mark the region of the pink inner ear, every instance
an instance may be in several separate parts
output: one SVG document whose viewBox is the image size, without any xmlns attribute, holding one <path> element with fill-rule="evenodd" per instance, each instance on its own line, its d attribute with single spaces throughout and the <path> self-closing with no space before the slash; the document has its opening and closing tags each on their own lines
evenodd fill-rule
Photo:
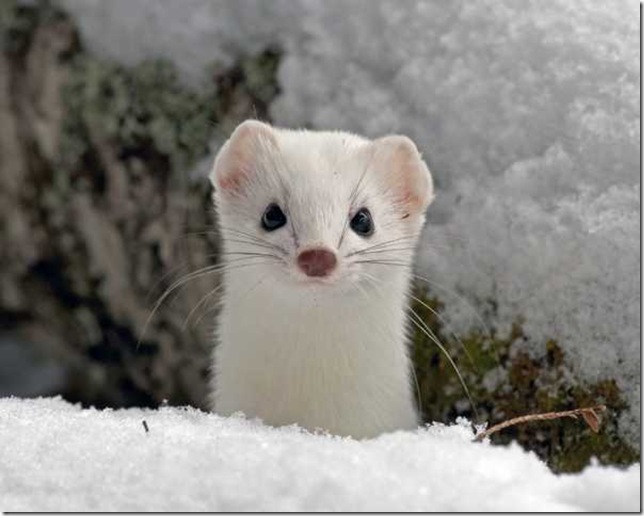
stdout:
<svg viewBox="0 0 644 516">
<path fill-rule="evenodd" d="M 418 195 L 414 194 L 408 190 L 403 190 L 396 198 L 396 200 L 406 211 L 407 218 L 409 215 L 408 211 L 415 212 L 420 211 L 423 203 L 421 199 Z"/>
<path fill-rule="evenodd" d="M 222 190 L 227 191 L 233 193 L 240 193 L 242 189 L 244 183 L 247 176 L 243 171 L 242 167 L 238 167 L 237 169 L 229 171 L 228 174 L 218 179 L 218 187 Z"/>
<path fill-rule="evenodd" d="M 237 194 L 241 193 L 245 185 L 255 171 L 257 162 L 267 147 L 277 145 L 271 128 L 266 124 L 253 120 L 249 120 L 239 125 L 218 155 L 214 169 L 216 188 L 227 193 Z"/>
<path fill-rule="evenodd" d="M 390 168 L 388 174 L 394 184 L 395 200 L 405 211 L 406 219 L 410 212 L 414 213 L 423 211 L 431 199 L 431 186 L 429 172 L 412 142 L 406 138 L 396 137 L 384 138 L 391 141 L 385 143 L 391 146 L 389 150 L 389 157 L 386 164 Z"/>
<path fill-rule="evenodd" d="M 240 193 L 249 175 L 249 165 L 247 162 L 248 158 L 245 157 L 243 152 L 239 149 L 230 148 L 226 149 L 226 153 L 221 157 L 220 161 L 217 165 L 218 169 L 216 177 L 217 189 L 231 193 Z"/>
<path fill-rule="evenodd" d="M 234 142 L 236 147 L 227 149 L 225 154 L 221 157 L 221 162 L 217 165 L 222 168 L 217 173 L 217 186 L 223 191 L 234 193 L 240 193 L 247 180 L 250 176 L 253 156 L 248 146 L 252 142 L 245 141 Z"/>
</svg>

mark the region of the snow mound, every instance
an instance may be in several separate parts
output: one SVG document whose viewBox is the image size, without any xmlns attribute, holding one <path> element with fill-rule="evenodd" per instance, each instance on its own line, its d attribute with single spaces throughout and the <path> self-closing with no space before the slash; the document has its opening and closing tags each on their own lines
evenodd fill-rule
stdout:
<svg viewBox="0 0 644 516">
<path fill-rule="evenodd" d="M 436 424 L 411 432 L 397 432 L 366 441 L 311 434 L 294 427 L 272 428 L 241 417 L 226 418 L 189 408 L 103 410 L 83 409 L 57 398 L 28 400 L 0 398 L 0 509 L 7 511 L 444 511 L 640 511 L 640 465 L 623 470 L 593 465 L 578 475 L 555 475 L 535 456 L 516 445 L 504 447 L 472 442 L 473 434 L 467 422 L 449 426 Z"/>
</svg>

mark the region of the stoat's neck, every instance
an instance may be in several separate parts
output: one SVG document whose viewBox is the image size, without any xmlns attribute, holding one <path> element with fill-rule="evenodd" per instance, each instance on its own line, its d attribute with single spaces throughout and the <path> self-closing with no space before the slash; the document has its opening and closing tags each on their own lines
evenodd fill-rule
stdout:
<svg viewBox="0 0 644 516">
<path fill-rule="evenodd" d="M 335 348 L 360 350 L 363 342 L 380 342 L 388 349 L 404 349 L 403 342 L 395 338 L 404 333 L 405 322 L 407 278 L 401 273 L 377 288 L 367 284 L 357 288 L 349 288 L 338 291 L 334 286 L 314 288 L 307 288 L 301 285 L 286 285 L 278 280 L 266 280 L 252 288 L 253 280 L 238 271 L 233 271 L 226 279 L 225 317 L 245 328 L 249 326 L 263 329 L 260 339 L 246 339 L 238 345 L 250 346 L 256 353 L 267 345 L 273 351 L 279 347 L 289 348 L 294 346 L 307 352 L 306 343 L 324 344 L 321 353 L 325 350 L 335 357 Z"/>
<path fill-rule="evenodd" d="M 221 413 L 231 413 L 240 410 L 274 424 L 299 423 L 309 428 L 322 427 L 341 434 L 369 435 L 403 426 L 416 425 L 409 379 L 409 366 L 405 338 L 405 278 L 401 277 L 377 290 L 357 291 L 336 296 L 330 292 L 312 293 L 304 289 L 294 290 L 267 282 L 256 287 L 255 291 L 235 301 L 236 294 L 249 279 L 232 275 L 227 278 L 227 293 L 220 319 L 219 342 L 216 352 L 216 410 Z"/>
</svg>

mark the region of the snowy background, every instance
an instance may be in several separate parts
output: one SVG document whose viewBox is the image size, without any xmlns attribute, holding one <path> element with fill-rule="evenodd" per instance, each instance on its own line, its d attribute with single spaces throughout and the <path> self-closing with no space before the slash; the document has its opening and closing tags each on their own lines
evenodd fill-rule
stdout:
<svg viewBox="0 0 644 516">
<path fill-rule="evenodd" d="M 212 61 L 230 62 L 238 55 L 274 44 L 285 50 L 278 74 L 281 93 L 269 112 L 278 125 L 351 130 L 371 137 L 398 131 L 414 138 L 428 162 L 439 189 L 418 261 L 421 273 L 440 282 L 446 317 L 461 334 L 483 320 L 499 335 L 507 334 L 513 322 L 522 321 L 526 350 L 541 353 L 544 346 L 531 346 L 554 338 L 571 359 L 568 367 L 585 382 L 615 378 L 630 408 L 619 426 L 631 443 L 639 443 L 640 337 L 639 15 L 638 2 L 614 0 L 476 1 L 367 2 L 225 1 L 194 0 L 160 3 L 153 0 L 60 0 L 79 22 L 83 38 L 93 52 L 131 65 L 145 58 L 161 56 L 173 60 L 188 85 L 200 86 Z"/>
</svg>

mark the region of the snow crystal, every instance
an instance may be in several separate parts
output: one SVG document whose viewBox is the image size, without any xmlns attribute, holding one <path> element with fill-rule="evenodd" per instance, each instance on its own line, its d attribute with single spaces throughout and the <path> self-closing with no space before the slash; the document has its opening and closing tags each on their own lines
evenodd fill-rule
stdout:
<svg viewBox="0 0 644 516">
<path fill-rule="evenodd" d="M 363 441 L 308 433 L 294 427 L 272 428 L 242 417 L 225 418 L 191 408 L 102 410 L 82 409 L 58 399 L 25 400 L 0 398 L 0 509 L 7 511 L 430 511 L 565 511 L 572 510 L 639 511 L 640 504 L 639 464 L 623 470 L 595 465 L 578 474 L 556 476 L 537 457 L 515 445 L 504 447 L 472 442 L 473 434 L 467 422 L 450 426 L 436 424 L 411 432 L 398 432 Z"/>
<path fill-rule="evenodd" d="M 419 257 L 420 272 L 430 278 L 446 304 L 445 317 L 462 333 L 479 324 L 480 316 L 499 333 L 521 318 L 532 350 L 542 350 L 544 339 L 555 338 L 570 359 L 570 366 L 583 381 L 617 378 L 631 408 L 620 426 L 632 444 L 638 446 L 640 381 L 639 320 L 639 18 L 638 3 L 627 0 L 476 1 L 454 0 L 394 1 L 262 2 L 243 0 L 237 2 L 126 0 L 60 0 L 78 18 L 84 39 L 94 51 L 130 63 L 146 57 L 168 57 L 176 63 L 189 83 L 197 84 L 211 61 L 229 62 L 235 56 L 273 42 L 285 51 L 279 70 L 281 94 L 270 110 L 278 124 L 350 130 L 372 136 L 398 131 L 415 139 L 436 178 L 437 195 Z"/>
</svg>

